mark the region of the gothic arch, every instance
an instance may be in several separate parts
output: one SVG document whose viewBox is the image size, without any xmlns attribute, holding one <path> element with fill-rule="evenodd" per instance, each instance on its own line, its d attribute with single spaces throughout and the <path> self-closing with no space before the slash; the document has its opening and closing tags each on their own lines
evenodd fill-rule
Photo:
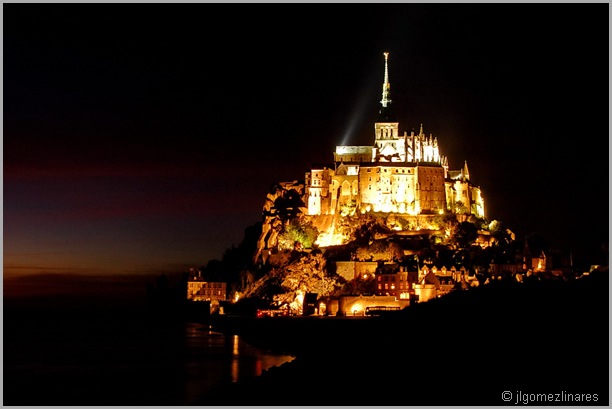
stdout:
<svg viewBox="0 0 612 409">
<path fill-rule="evenodd" d="M 351 194 L 351 183 L 346 180 L 345 179 L 342 183 L 341 188 L 341 195 L 344 196 L 350 196 Z"/>
</svg>

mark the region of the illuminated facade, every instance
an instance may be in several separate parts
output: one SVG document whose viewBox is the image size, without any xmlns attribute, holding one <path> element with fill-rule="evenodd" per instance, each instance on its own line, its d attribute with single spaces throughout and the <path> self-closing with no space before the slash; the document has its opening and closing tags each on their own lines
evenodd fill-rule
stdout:
<svg viewBox="0 0 612 409">
<path fill-rule="evenodd" d="M 411 216 L 432 214 L 459 213 L 485 218 L 484 200 L 480 188 L 471 183 L 467 163 L 459 170 L 449 170 L 447 157 L 441 155 L 437 138 L 425 135 L 422 124 L 418 135 L 413 132 L 400 134 L 399 123 L 395 120 L 391 109 L 390 90 L 388 71 L 388 53 L 385 53 L 385 70 L 382 97 L 378 120 L 374 125 L 375 137 L 373 146 L 336 146 L 333 166 L 313 168 L 305 174 L 305 192 L 308 215 L 352 215 L 356 213 L 379 212 L 401 214 Z"/>
<path fill-rule="evenodd" d="M 192 269 L 190 272 L 189 278 L 187 284 L 187 299 L 193 301 L 210 301 L 211 305 L 220 303 L 219 301 L 227 301 L 227 284 L 224 282 L 208 282 L 203 279 L 200 271 L 196 271 Z"/>
<path fill-rule="evenodd" d="M 418 272 L 410 272 L 403 267 L 398 267 L 400 270 L 389 273 L 381 271 L 377 273 L 375 277 L 376 283 L 376 295 L 382 296 L 386 295 L 395 297 L 401 299 L 410 299 L 411 294 L 414 294 L 414 284 L 418 284 Z"/>
<path fill-rule="evenodd" d="M 440 268 L 433 266 L 424 265 L 418 270 L 414 271 L 410 271 L 405 267 L 400 266 L 393 263 L 385 263 L 384 267 L 377 270 L 375 278 L 376 282 L 376 295 L 381 296 L 392 296 L 402 300 L 407 299 L 417 302 L 422 302 L 445 295 L 453 291 L 457 283 L 466 282 L 470 279 L 467 271 L 464 266 L 459 269 L 453 266 L 449 270 L 444 266 Z M 475 279 L 472 275 L 471 279 Z"/>
</svg>

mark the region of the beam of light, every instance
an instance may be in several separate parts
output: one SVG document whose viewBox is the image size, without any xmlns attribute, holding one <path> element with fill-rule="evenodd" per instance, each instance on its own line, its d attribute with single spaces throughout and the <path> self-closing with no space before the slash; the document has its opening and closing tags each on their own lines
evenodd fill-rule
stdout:
<svg viewBox="0 0 612 409">
<path fill-rule="evenodd" d="M 349 145 L 349 141 L 353 140 L 355 132 L 362 126 L 366 119 L 370 117 L 370 115 L 366 115 L 368 110 L 372 107 L 371 103 L 377 99 L 372 96 L 377 94 L 372 84 L 376 84 L 375 79 L 378 73 L 378 70 L 371 70 L 369 78 L 358 88 L 362 91 L 357 99 L 356 99 L 353 110 L 352 115 L 349 115 L 349 121 L 342 136 L 341 141 L 339 145 Z"/>
<path fill-rule="evenodd" d="M 353 135 L 356 129 L 362 125 L 363 119 L 367 104 L 367 100 L 362 93 L 355 107 L 341 139 L 340 145 L 344 146 L 349 145 L 349 141 L 353 140 Z"/>
</svg>

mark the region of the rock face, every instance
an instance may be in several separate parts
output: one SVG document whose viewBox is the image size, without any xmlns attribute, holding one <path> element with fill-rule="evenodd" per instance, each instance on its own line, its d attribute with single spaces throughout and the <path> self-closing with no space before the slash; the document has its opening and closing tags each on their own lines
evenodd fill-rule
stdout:
<svg viewBox="0 0 612 409">
<path fill-rule="evenodd" d="M 257 248 L 253 260 L 255 264 L 262 260 L 265 263 L 270 250 L 276 247 L 278 243 L 278 234 L 281 232 L 284 225 L 290 218 L 300 213 L 305 213 L 306 208 L 302 198 L 304 194 L 304 184 L 297 181 L 290 182 L 281 182 L 273 185 L 267 195 L 263 206 L 262 215 L 263 219 L 262 224 L 262 232 L 257 243 Z"/>
</svg>

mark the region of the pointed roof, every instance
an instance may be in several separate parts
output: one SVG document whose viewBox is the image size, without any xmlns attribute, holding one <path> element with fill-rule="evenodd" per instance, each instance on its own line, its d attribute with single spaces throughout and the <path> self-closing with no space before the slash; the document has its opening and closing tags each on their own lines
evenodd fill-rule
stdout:
<svg viewBox="0 0 612 409">
<path fill-rule="evenodd" d="M 469 172 L 467 164 L 467 159 L 464 163 L 463 174 L 466 179 L 469 180 Z"/>
<path fill-rule="evenodd" d="M 385 51 L 384 55 L 385 59 L 385 67 L 383 89 L 382 91 L 381 108 L 379 112 L 378 122 L 396 122 L 395 117 L 392 111 L 391 107 L 392 101 L 390 98 L 390 87 L 388 71 L 388 59 L 389 53 Z"/>
</svg>

